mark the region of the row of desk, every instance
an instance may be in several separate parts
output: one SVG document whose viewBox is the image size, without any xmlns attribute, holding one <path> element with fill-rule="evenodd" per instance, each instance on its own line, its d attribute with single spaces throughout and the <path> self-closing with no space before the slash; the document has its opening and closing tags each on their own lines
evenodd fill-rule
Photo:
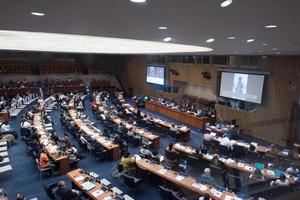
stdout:
<svg viewBox="0 0 300 200">
<path fill-rule="evenodd" d="M 256 169 L 254 165 L 247 163 L 238 162 L 232 159 L 217 158 L 220 159 L 218 160 L 224 163 L 226 167 L 244 172 L 252 174 L 255 170 Z M 173 145 L 173 148 L 181 154 L 186 155 L 193 155 L 195 152 L 196 154 L 196 149 L 193 148 L 188 146 L 177 143 Z M 266 178 L 264 179 L 270 179 L 274 180 L 280 177 L 276 176 L 274 170 L 264 169 L 262 171 L 262 175 Z M 204 159 L 211 162 L 216 154 L 202 154 Z M 294 184 L 297 179 L 294 177 L 287 175 L 288 179 L 291 184 Z"/>
<path fill-rule="evenodd" d="M 234 193 L 225 191 L 219 191 L 212 186 L 205 184 L 199 183 L 195 178 L 188 176 L 184 176 L 175 171 L 169 170 L 165 168 L 162 165 L 153 163 L 146 159 L 139 158 L 139 160 L 137 157 L 136 162 L 137 166 L 148 171 L 149 172 L 158 176 L 165 180 L 166 180 L 180 187 L 196 193 L 203 197 L 204 194 L 208 194 L 210 195 L 212 199 L 219 200 L 232 200 L 230 199 L 241 200 Z"/>
<path fill-rule="evenodd" d="M 172 123 L 156 118 L 152 116 L 150 116 L 143 112 L 141 112 L 141 116 L 143 119 L 144 120 L 148 121 L 159 126 L 165 127 L 168 130 L 170 130 L 172 126 Z M 178 129 L 178 130 L 181 135 L 181 136 L 184 141 L 188 141 L 190 138 L 191 130 L 186 126 L 182 126 L 174 125 L 179 128 Z M 137 109 L 135 108 L 131 105 L 127 103 L 123 100 L 124 101 L 121 101 L 123 107 L 127 109 L 131 114 L 133 113 L 137 113 Z"/>
<path fill-rule="evenodd" d="M 118 125 L 121 123 L 123 123 L 126 127 L 127 129 L 132 128 L 133 132 L 137 133 L 138 134 L 143 138 L 147 139 L 147 140 L 151 141 L 152 145 L 151 146 L 153 150 L 157 150 L 159 149 L 160 137 L 148 131 L 143 130 L 145 129 L 140 128 L 128 123 L 124 120 L 116 116 L 112 118 L 112 120 L 113 122 Z M 105 114 L 109 114 L 109 112 L 102 104 L 98 95 L 96 98 L 96 100 L 98 107 L 99 112 Z"/>
<path fill-rule="evenodd" d="M 204 130 L 206 123 L 211 122 L 210 117 L 198 117 L 194 115 L 174 109 L 167 107 L 158 103 L 156 103 L 152 101 L 146 101 L 145 104 L 146 109 L 159 113 L 166 116 L 193 126 Z"/>
<path fill-rule="evenodd" d="M 74 107 L 74 99 L 71 99 L 69 102 L 69 111 L 68 111 L 71 118 L 74 122 L 75 125 L 85 134 L 95 140 L 102 146 L 106 149 L 107 149 L 110 155 L 110 158 L 115 161 L 116 160 L 120 159 L 120 148 L 118 144 L 115 144 L 108 138 L 101 135 L 100 134 L 99 130 L 98 130 L 94 127 L 92 127 L 86 123 L 83 119 L 77 117 L 77 112 Z"/>
<path fill-rule="evenodd" d="M 43 121 L 42 115 L 42 111 L 34 114 L 33 121 L 33 127 L 37 129 L 37 133 L 41 136 L 39 140 L 40 144 L 42 144 L 46 149 L 47 153 L 54 162 L 59 163 L 59 170 L 61 174 L 65 174 L 69 172 L 70 166 L 70 160 L 68 156 L 66 155 L 59 155 L 58 152 L 58 146 L 54 144 L 54 143 L 50 137 L 48 131 L 47 132 L 48 127 L 46 127 Z M 39 110 L 44 110 L 47 105 L 51 102 L 50 98 L 49 97 L 49 102 L 46 102 L 44 106 Z"/>
</svg>

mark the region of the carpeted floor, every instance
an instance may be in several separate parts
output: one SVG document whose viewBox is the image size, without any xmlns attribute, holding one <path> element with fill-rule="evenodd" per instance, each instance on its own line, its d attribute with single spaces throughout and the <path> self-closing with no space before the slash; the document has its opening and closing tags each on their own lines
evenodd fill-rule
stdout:
<svg viewBox="0 0 300 200">
<path fill-rule="evenodd" d="M 60 180 L 66 180 L 70 184 L 67 177 L 63 176 L 58 176 L 49 178 L 45 177 L 40 180 L 39 173 L 35 162 L 32 158 L 26 154 L 26 145 L 19 139 L 17 145 L 9 148 L 9 157 L 14 171 L 10 174 L 5 174 L 0 177 L 0 186 L 4 187 L 7 192 L 10 199 L 15 199 L 17 193 L 22 193 L 26 196 L 26 200 L 35 197 L 41 200 L 47 199 L 47 197 L 42 186 L 44 184 Z M 83 152 L 83 154 L 86 158 L 80 161 L 79 166 L 83 169 L 89 171 L 93 171 L 100 174 L 111 182 L 113 186 L 120 188 L 124 193 L 131 194 L 129 189 L 124 185 L 113 179 L 110 174 L 110 170 L 114 166 L 115 162 L 109 161 L 102 161 L 98 162 L 88 153 Z M 156 199 L 160 199 L 157 186 L 149 184 L 144 184 L 135 194 L 135 199 L 151 200 Z M 192 131 L 190 140 L 187 144 L 194 147 L 199 147 L 202 142 L 202 133 L 198 130 L 196 128 L 190 127 Z M 51 117 L 56 131 L 59 136 L 63 134 L 64 132 L 63 128 L 60 123 L 60 117 L 61 111 L 54 109 L 51 113 Z M 164 150 L 170 142 L 174 142 L 175 140 L 169 136 L 161 137 L 159 153 L 164 155 Z M 88 98 L 85 99 L 85 114 L 88 115 L 90 120 L 96 122 L 97 126 L 101 129 L 101 125 L 96 120 L 92 113 Z M 19 133 L 20 121 L 21 116 L 30 108 L 26 108 L 17 118 L 10 121 L 10 125 Z M 198 179 L 202 172 L 198 170 L 188 166 L 187 170 L 188 174 Z M 172 120 L 158 114 L 143 110 L 156 116 L 171 121 Z M 129 150 L 132 154 L 137 152 L 138 149 L 130 147 Z M 70 137 L 71 141 L 77 146 L 77 141 Z M 267 144 L 268 143 L 254 139 L 257 141 Z M 242 136 L 248 139 L 253 139 L 246 136 Z"/>
</svg>

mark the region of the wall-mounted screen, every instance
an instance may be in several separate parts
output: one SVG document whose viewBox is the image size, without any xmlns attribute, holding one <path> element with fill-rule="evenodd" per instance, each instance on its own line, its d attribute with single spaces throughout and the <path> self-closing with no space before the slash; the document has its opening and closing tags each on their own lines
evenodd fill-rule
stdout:
<svg viewBox="0 0 300 200">
<path fill-rule="evenodd" d="M 147 67 L 147 71 L 146 82 L 149 83 L 161 85 L 164 85 L 165 81 L 165 66 L 153 65 L 148 65 Z"/>
<path fill-rule="evenodd" d="M 262 100 L 262 95 L 265 75 L 248 74 L 244 73 L 224 72 L 222 72 L 221 75 L 220 87 L 220 91 L 219 96 L 224 97 L 241 100 L 260 104 Z"/>
</svg>

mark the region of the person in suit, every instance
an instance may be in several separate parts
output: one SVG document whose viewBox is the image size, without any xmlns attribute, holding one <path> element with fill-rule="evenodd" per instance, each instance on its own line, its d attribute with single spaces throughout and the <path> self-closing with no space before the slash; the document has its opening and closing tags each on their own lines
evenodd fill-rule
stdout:
<svg viewBox="0 0 300 200">
<path fill-rule="evenodd" d="M 204 171 L 204 172 L 200 177 L 200 181 L 201 181 L 208 184 L 212 186 L 216 186 L 217 184 L 215 180 L 211 175 L 211 170 L 209 168 L 205 168 Z"/>
<path fill-rule="evenodd" d="M 56 199 L 61 200 L 78 200 L 80 199 L 80 195 L 79 191 L 71 189 L 67 189 L 66 186 L 65 182 L 63 181 L 59 181 L 56 189 L 55 190 L 54 194 L 55 194 Z"/>
</svg>

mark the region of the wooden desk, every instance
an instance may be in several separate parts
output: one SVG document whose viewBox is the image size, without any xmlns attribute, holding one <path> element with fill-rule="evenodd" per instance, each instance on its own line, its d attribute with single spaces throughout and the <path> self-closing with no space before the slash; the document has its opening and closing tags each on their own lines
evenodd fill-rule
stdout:
<svg viewBox="0 0 300 200">
<path fill-rule="evenodd" d="M 207 122 L 210 122 L 210 118 L 208 117 L 199 117 L 189 114 L 185 112 L 181 112 L 181 111 L 166 107 L 166 106 L 150 101 L 146 101 L 145 104 L 146 109 L 162 114 L 168 117 L 172 118 L 176 120 L 181 121 L 187 124 L 189 124 L 198 128 L 204 129 Z"/>
<path fill-rule="evenodd" d="M 76 169 L 68 173 L 67 176 L 72 182 L 72 188 L 77 189 L 79 189 L 86 194 L 87 194 L 88 197 L 94 200 L 103 200 L 105 197 L 114 196 L 113 192 L 109 191 L 104 192 L 103 190 L 102 189 L 102 184 L 98 183 L 96 183 L 96 187 L 93 189 L 89 191 L 87 191 L 83 190 L 82 184 L 86 181 L 84 179 L 78 181 L 78 177 L 80 180 L 80 177 L 87 178 L 89 177 L 89 175 L 80 173 L 80 169 Z M 92 193 L 98 190 L 102 190 L 103 192 L 103 193 L 98 196 L 95 197 Z"/>
<path fill-rule="evenodd" d="M 35 113 L 33 119 L 33 126 L 37 129 L 37 133 L 42 136 L 39 139 L 40 144 L 44 144 L 46 143 L 48 145 L 42 145 L 45 146 L 47 153 L 51 159 L 52 160 L 57 163 L 59 164 L 59 170 L 61 174 L 66 174 L 70 169 L 70 161 L 69 157 L 64 155 L 60 156 L 56 155 L 57 150 L 57 146 L 51 144 L 52 139 L 51 139 L 43 125 L 41 114 L 42 113 Z"/>
<path fill-rule="evenodd" d="M 0 120 L 6 122 L 8 122 L 10 118 L 10 112 L 9 111 L 5 109 L 6 110 L 2 110 L 0 113 Z"/>
<path fill-rule="evenodd" d="M 107 138 L 103 136 L 99 135 L 99 133 L 85 125 L 85 124 L 81 119 L 77 119 L 76 116 L 76 110 L 71 109 L 70 111 L 69 109 L 69 114 L 77 127 L 79 127 L 81 131 L 85 134 L 96 140 L 98 143 L 109 151 L 110 157 L 113 161 L 121 159 L 120 158 L 120 149 L 119 145 L 115 144 L 114 144 Z"/>
<path fill-rule="evenodd" d="M 172 123 L 156 118 L 152 116 L 151 119 L 148 115 L 146 119 L 147 120 L 150 122 L 158 125 L 164 127 L 169 130 L 172 126 Z M 184 141 L 188 141 L 190 138 L 191 130 L 185 126 L 181 126 L 183 127 L 178 128 L 178 130 L 180 133 Z M 137 109 L 132 106 L 124 101 L 122 102 L 125 102 L 121 105 L 126 108 L 132 113 L 136 113 L 137 111 Z M 141 116 L 144 117 L 145 117 L 146 113 L 142 112 L 141 111 Z M 176 126 L 178 126 L 177 124 Z"/>
<path fill-rule="evenodd" d="M 229 159 L 225 160 L 219 160 L 222 162 L 229 168 L 234 169 L 247 173 L 252 174 L 255 170 L 255 166 L 251 164 L 245 162 L 243 163 L 239 163 L 233 160 Z M 177 143 L 173 145 L 173 147 L 174 149 L 182 154 L 190 155 L 194 155 L 192 154 L 195 153 L 195 149 L 194 149 L 191 147 Z M 273 170 L 264 169 L 263 171 L 262 169 L 262 174 L 265 178 L 266 179 L 270 179 L 274 180 L 278 178 L 275 174 Z M 214 155 L 218 155 L 216 154 L 202 154 L 204 159 L 208 161 L 210 161 L 212 160 Z M 294 184 L 295 182 L 294 178 L 293 177 L 289 177 L 288 179 L 291 184 Z"/>
<path fill-rule="evenodd" d="M 132 128 L 132 131 L 142 136 L 142 137 L 147 139 L 152 142 L 151 148 L 156 151 L 159 149 L 160 141 L 160 137 L 148 131 L 146 131 L 131 124 L 127 123 L 123 120 L 120 118 L 117 117 L 112 119 L 113 122 L 118 125 L 122 122 L 127 128 Z"/>
<path fill-rule="evenodd" d="M 0 200 L 8 200 L 8 197 L 0 197 Z"/>
<path fill-rule="evenodd" d="M 237 196 L 233 193 L 227 192 L 222 192 L 221 196 L 219 197 L 212 191 L 216 190 L 211 186 L 210 185 L 202 184 L 203 186 L 199 188 L 195 187 L 197 183 L 197 180 L 192 177 L 185 177 L 181 180 L 179 180 L 179 175 L 177 172 L 170 170 L 164 170 L 164 168 L 162 165 L 156 164 L 151 163 L 149 160 L 145 159 L 137 159 L 136 162 L 137 166 L 142 168 L 178 186 L 194 192 L 202 196 L 203 195 L 207 193 L 211 196 L 212 199 L 219 200 L 223 200 L 227 197 L 235 197 Z"/>
</svg>

